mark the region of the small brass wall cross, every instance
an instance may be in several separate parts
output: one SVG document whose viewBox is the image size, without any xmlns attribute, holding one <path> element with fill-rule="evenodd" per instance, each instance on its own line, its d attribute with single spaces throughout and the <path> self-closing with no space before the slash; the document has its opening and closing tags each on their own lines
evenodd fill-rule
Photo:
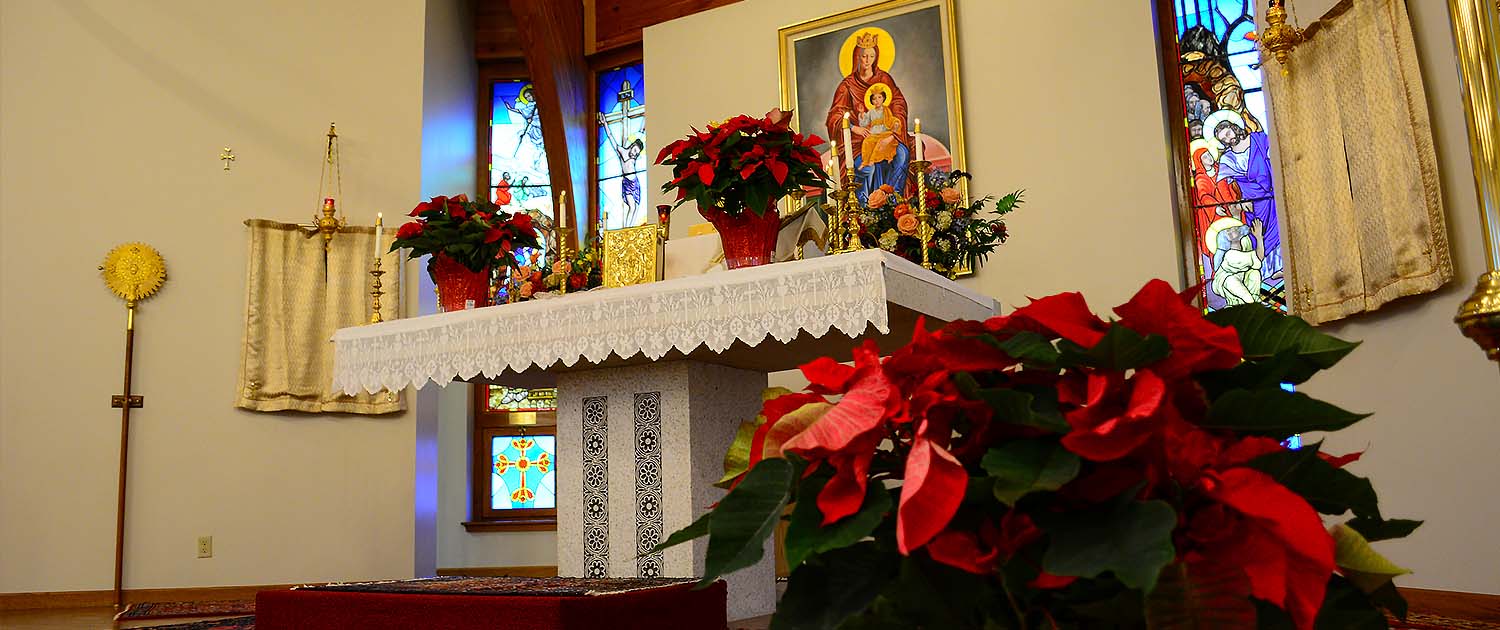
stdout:
<svg viewBox="0 0 1500 630">
<path fill-rule="evenodd" d="M 224 161 L 223 170 L 228 171 L 230 170 L 231 164 L 236 158 L 232 151 L 232 149 L 224 146 L 223 151 L 219 157 L 220 160 Z"/>
</svg>

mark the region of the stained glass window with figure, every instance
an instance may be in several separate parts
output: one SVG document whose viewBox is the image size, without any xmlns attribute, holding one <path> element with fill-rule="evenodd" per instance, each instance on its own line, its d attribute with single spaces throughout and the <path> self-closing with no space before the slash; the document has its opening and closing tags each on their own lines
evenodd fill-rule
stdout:
<svg viewBox="0 0 1500 630">
<path fill-rule="evenodd" d="M 645 155 L 646 139 L 646 92 L 642 64 L 638 62 L 598 73 L 597 141 L 596 152 L 596 184 L 598 204 L 609 230 L 646 224 L 649 215 L 645 201 L 647 186 L 646 168 L 650 157 Z"/>
<path fill-rule="evenodd" d="M 519 79 L 493 81 L 492 90 L 489 143 L 490 153 L 488 186 L 490 199 L 510 212 L 529 212 L 540 226 L 551 222 L 553 205 L 546 151 L 533 85 L 530 81 Z M 517 257 L 524 265 L 533 266 L 544 259 L 546 246 L 546 231 L 538 233 L 542 248 L 520 250 Z M 511 285 L 508 272 L 498 291 L 497 300 L 506 301 Z"/>
<path fill-rule="evenodd" d="M 1162 19 L 1172 16 L 1171 28 L 1162 29 L 1171 68 L 1166 74 L 1179 138 L 1184 170 L 1181 174 L 1189 217 L 1184 242 L 1196 281 L 1201 281 L 1207 311 L 1257 301 L 1286 312 L 1285 269 L 1269 142 L 1270 130 L 1261 75 L 1262 69 L 1254 16 L 1255 0 L 1159 0 Z"/>
</svg>

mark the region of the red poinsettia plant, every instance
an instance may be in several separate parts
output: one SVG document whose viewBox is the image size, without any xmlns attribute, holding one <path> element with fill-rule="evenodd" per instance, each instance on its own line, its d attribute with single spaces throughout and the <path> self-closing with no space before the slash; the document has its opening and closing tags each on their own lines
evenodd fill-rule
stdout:
<svg viewBox="0 0 1500 630">
<path fill-rule="evenodd" d="M 762 544 L 792 502 L 784 550 L 793 571 L 772 628 L 1385 628 L 1385 611 L 1404 617 L 1405 605 L 1390 579 L 1404 571 L 1372 550 L 1369 541 L 1407 536 L 1420 522 L 1383 517 L 1370 482 L 1343 468 L 1359 455 L 1329 456 L 1315 444 L 1292 448 L 1285 441 L 1301 432 L 1338 430 L 1366 417 L 1286 389 L 1331 366 L 1356 347 L 1256 304 L 1204 314 L 1162 281 L 1152 281 L 1106 321 L 1092 313 L 1079 293 L 1056 294 L 985 322 L 957 322 L 933 333 L 919 326 L 910 344 L 883 358 L 871 343 L 855 351 L 851 366 L 824 357 L 802 367 L 810 389 L 769 398 L 756 422 L 746 423 L 726 459 L 728 493 L 710 513 L 669 538 L 664 547 L 707 534 L 706 582 L 760 560 Z"/>
<path fill-rule="evenodd" d="M 452 197 L 438 196 L 417 204 L 410 214 L 416 220 L 403 224 L 398 230 L 391 251 L 401 248 L 410 248 L 412 256 L 432 255 L 428 262 L 429 275 L 441 256 L 458 262 L 471 271 L 480 272 L 493 267 L 518 266 L 517 249 L 539 247 L 537 232 L 529 215 L 525 213 L 512 214 L 487 201 L 469 201 L 465 194 Z"/>
<path fill-rule="evenodd" d="M 816 135 L 805 136 L 790 129 L 792 113 L 774 109 L 761 118 L 741 114 L 719 124 L 710 124 L 704 132 L 694 128 L 691 134 L 664 147 L 655 162 L 673 167 L 673 179 L 662 187 L 663 192 L 677 191 L 676 207 L 691 198 L 706 215 L 713 208 L 731 216 L 738 216 L 747 210 L 758 216 L 763 215 L 777 199 L 804 188 L 826 188 L 827 177 L 815 147 L 825 142 Z"/>
</svg>

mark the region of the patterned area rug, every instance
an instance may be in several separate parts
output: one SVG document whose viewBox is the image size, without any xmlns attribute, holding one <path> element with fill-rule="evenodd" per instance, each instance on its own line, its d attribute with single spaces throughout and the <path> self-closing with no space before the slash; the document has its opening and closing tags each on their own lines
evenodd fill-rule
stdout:
<svg viewBox="0 0 1500 630">
<path fill-rule="evenodd" d="M 697 582 L 695 578 L 578 578 L 556 577 L 473 577 L 445 576 L 421 579 L 335 584 L 297 587 L 297 590 L 354 592 L 400 594 L 405 593 L 511 596 L 597 596 L 673 586 Z"/>
<path fill-rule="evenodd" d="M 251 600 L 221 600 L 217 601 L 159 602 L 146 602 L 130 604 L 125 610 L 116 615 L 116 620 L 154 619 L 167 618 L 223 616 L 253 614 L 255 610 L 255 602 Z"/>
<path fill-rule="evenodd" d="M 256 627 L 254 615 L 217 620 L 144 627 L 137 630 L 252 630 Z"/>
<path fill-rule="evenodd" d="M 1462 619 L 1414 612 L 1409 614 L 1406 622 L 1390 618 L 1390 627 L 1394 630 L 1500 630 L 1500 623 Z"/>
</svg>

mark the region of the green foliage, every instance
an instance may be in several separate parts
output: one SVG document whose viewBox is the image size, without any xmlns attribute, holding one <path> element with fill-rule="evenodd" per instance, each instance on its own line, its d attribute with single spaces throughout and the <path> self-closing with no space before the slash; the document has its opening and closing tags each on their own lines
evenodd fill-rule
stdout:
<svg viewBox="0 0 1500 630">
<path fill-rule="evenodd" d="M 868 482 L 863 504 L 858 512 L 826 526 L 822 525 L 823 515 L 817 506 L 816 498 L 832 476 L 828 473 L 820 473 L 802 482 L 790 520 L 784 546 L 788 566 L 795 567 L 814 555 L 855 544 L 872 533 L 892 509 L 893 502 L 888 491 L 878 482 Z"/>
<path fill-rule="evenodd" d="M 1357 531 L 1368 541 L 1373 542 L 1390 539 L 1404 538 L 1417 529 L 1424 522 L 1419 520 L 1397 519 L 1388 519 L 1365 517 L 1356 517 L 1345 524 Z"/>
<path fill-rule="evenodd" d="M 1059 361 L 1060 353 L 1050 340 L 1038 333 L 1027 331 L 1023 331 L 1012 336 L 1004 341 L 994 342 L 992 337 L 988 339 L 1009 356 L 1026 363 L 1048 367 L 1055 367 Z"/>
<path fill-rule="evenodd" d="M 1377 496 L 1370 482 L 1347 471 L 1333 466 L 1317 456 L 1319 444 L 1311 444 L 1300 449 L 1280 451 L 1261 456 L 1250 462 L 1251 467 L 1260 470 L 1305 499 L 1313 508 L 1322 513 L 1336 515 L 1352 510 L 1358 516 L 1375 519 L 1380 519 Z"/>
<path fill-rule="evenodd" d="M 1213 399 L 1206 419 L 1199 423 L 1206 428 L 1228 429 L 1247 434 L 1268 436 L 1283 439 L 1296 434 L 1317 431 L 1335 431 L 1353 424 L 1370 415 L 1349 412 L 1331 404 L 1314 399 L 1300 392 L 1288 392 L 1277 387 L 1254 390 L 1232 389 Z"/>
<path fill-rule="evenodd" d="M 1177 522 L 1176 513 L 1168 503 L 1158 500 L 1146 501 L 1131 501 L 1108 512 L 1086 515 L 1060 522 L 1050 531 L 1052 538 L 1043 558 L 1043 569 L 1054 575 L 1092 578 L 1110 570 L 1125 586 L 1151 593 L 1162 568 L 1173 561 L 1175 554 L 1171 533 Z"/>
<path fill-rule="evenodd" d="M 1316 630 L 1384 630 L 1388 628 L 1386 617 L 1371 601 L 1366 595 L 1341 576 L 1335 575 L 1330 578 L 1323 604 L 1316 617 L 1315 626 Z"/>
<path fill-rule="evenodd" d="M 1052 440 L 1015 440 L 989 450 L 982 460 L 981 465 L 994 479 L 993 495 L 1004 504 L 1013 506 L 1020 498 L 1032 492 L 1056 490 L 1078 475 L 1080 467 L 1079 457 L 1063 448 L 1061 444 Z"/>
<path fill-rule="evenodd" d="M 1071 428 L 1061 414 L 1056 411 L 1055 397 L 1049 409 L 1036 395 L 1017 388 L 982 388 L 972 375 L 960 373 L 954 376 L 954 382 L 966 397 L 987 403 L 993 410 L 995 420 L 1008 423 L 1032 427 L 1056 433 L 1065 433 Z"/>
<path fill-rule="evenodd" d="M 897 575 L 899 564 L 896 556 L 879 552 L 876 542 L 870 541 L 820 554 L 804 563 L 796 564 L 771 624 L 772 630 L 817 630 L 837 628 L 845 619 L 866 609 Z"/>
<path fill-rule="evenodd" d="M 1108 331 L 1100 341 L 1088 350 L 1080 352 L 1075 344 L 1062 345 L 1061 363 L 1065 365 L 1086 365 L 1106 370 L 1121 371 L 1132 369 L 1160 361 L 1168 356 L 1171 350 L 1165 337 L 1157 335 L 1142 335 L 1117 323 L 1111 323 Z"/>
<path fill-rule="evenodd" d="M 1295 383 L 1305 382 L 1314 372 L 1331 367 L 1360 344 L 1356 342 L 1348 342 L 1320 332 L 1299 318 L 1286 316 L 1258 304 L 1243 304 L 1208 313 L 1205 318 L 1216 324 L 1235 328 L 1248 361 L 1268 359 L 1285 352 L 1295 359 L 1286 360 L 1280 380 Z"/>
</svg>

